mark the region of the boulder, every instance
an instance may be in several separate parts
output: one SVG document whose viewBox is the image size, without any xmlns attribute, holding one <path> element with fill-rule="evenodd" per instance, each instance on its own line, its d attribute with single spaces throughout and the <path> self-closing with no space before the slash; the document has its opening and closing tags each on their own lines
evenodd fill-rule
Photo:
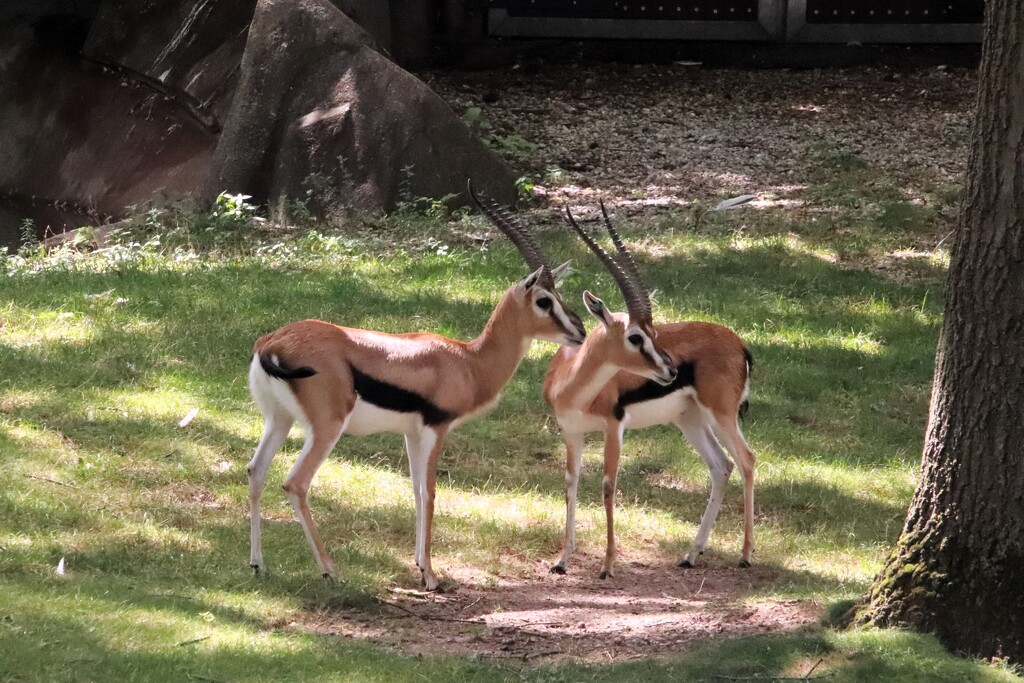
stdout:
<svg viewBox="0 0 1024 683">
<path fill-rule="evenodd" d="M 514 195 L 513 174 L 486 146 L 472 136 L 454 113 L 418 79 L 395 65 L 382 51 L 390 41 L 392 4 L 383 0 L 152 0 L 132 4 L 108 0 L 49 0 L 40 4 L 19 0 L 0 33 L 0 196 L 66 203 L 115 216 L 155 195 L 191 195 L 208 201 L 224 190 L 252 195 L 259 201 L 305 196 L 306 189 L 327 190 L 338 203 L 373 210 L 391 210 L 406 191 L 410 197 L 440 197 L 461 191 L 468 176 L 495 197 L 509 202 Z M 64 16 L 73 20 L 68 36 L 58 33 Z M 373 35 L 354 22 L 348 14 L 365 23 Z"/>
<path fill-rule="evenodd" d="M 259 0 L 250 28 L 236 93 L 221 134 L 207 185 L 220 191 L 242 192 L 261 198 L 302 197 L 307 189 L 331 178 L 345 202 L 362 209 L 390 209 L 404 194 L 411 198 L 462 194 L 467 177 L 502 201 L 514 199 L 514 180 L 508 168 L 476 138 L 438 96 L 423 83 L 372 48 L 367 34 L 327 0 Z"/>
</svg>

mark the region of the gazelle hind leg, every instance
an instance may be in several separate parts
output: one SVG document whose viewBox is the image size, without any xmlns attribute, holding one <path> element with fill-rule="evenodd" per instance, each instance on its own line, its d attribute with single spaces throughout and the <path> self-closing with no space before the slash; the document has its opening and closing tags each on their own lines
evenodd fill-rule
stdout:
<svg viewBox="0 0 1024 683">
<path fill-rule="evenodd" d="M 727 449 L 740 469 L 743 484 L 744 506 L 744 540 L 739 567 L 744 568 L 750 567 L 754 550 L 754 473 L 756 458 L 741 432 L 738 421 L 738 415 L 716 414 L 714 418 L 714 430 L 723 446 Z"/>
<path fill-rule="evenodd" d="M 568 559 L 575 549 L 575 521 L 579 478 L 581 473 L 582 457 L 582 452 L 584 437 L 583 433 L 565 433 L 564 437 L 567 457 L 565 480 L 566 524 L 561 552 L 555 564 L 550 568 L 550 572 L 558 574 L 565 574 L 567 570 L 567 563 Z"/>
<path fill-rule="evenodd" d="M 250 565 L 256 575 L 266 571 L 261 546 L 261 498 L 270 464 L 286 439 L 294 420 L 284 413 L 267 415 L 263 434 L 252 458 L 248 464 L 247 469 L 249 492 L 251 530 L 250 539 Z"/>
<path fill-rule="evenodd" d="M 322 542 L 308 505 L 308 494 L 312 479 L 341 436 L 347 423 L 348 417 L 343 421 L 335 420 L 307 426 L 305 443 L 299 456 L 282 487 L 286 493 L 311 548 L 321 573 L 325 578 L 334 579 L 333 563 Z"/>
<path fill-rule="evenodd" d="M 715 524 L 725 493 L 729 477 L 734 465 L 725 454 L 711 430 L 701 419 L 698 411 L 692 410 L 678 417 L 675 423 L 705 462 L 709 470 L 711 481 L 711 489 L 708 501 L 691 548 L 678 564 L 682 567 L 691 567 L 695 566 L 706 545 L 709 535 Z"/>
</svg>

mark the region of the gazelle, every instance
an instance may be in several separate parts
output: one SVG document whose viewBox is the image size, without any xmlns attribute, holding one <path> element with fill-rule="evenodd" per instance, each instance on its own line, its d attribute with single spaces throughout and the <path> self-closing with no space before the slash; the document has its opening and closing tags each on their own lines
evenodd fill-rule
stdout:
<svg viewBox="0 0 1024 683">
<path fill-rule="evenodd" d="M 741 470 L 744 490 L 744 539 L 740 567 L 748 567 L 753 550 L 753 494 L 755 458 L 739 429 L 738 416 L 745 407 L 753 359 L 742 339 L 727 327 L 703 322 L 682 322 L 653 326 L 649 294 L 641 283 L 636 265 L 610 222 L 602 202 L 605 225 L 617 249 L 620 261 L 616 261 L 579 227 L 567 206 L 567 221 L 612 273 L 626 301 L 628 314 L 613 313 L 589 291 L 583 295 L 587 308 L 601 323 L 578 348 L 562 347 L 552 359 L 544 380 L 544 396 L 554 412 L 563 434 L 567 452 L 566 477 L 566 527 L 561 554 L 550 571 L 564 575 L 568 560 L 575 547 L 575 511 L 584 436 L 587 432 L 600 431 L 604 434 L 603 499 L 607 523 L 607 546 L 600 578 L 612 577 L 615 557 L 614 505 L 618 467 L 624 431 L 662 424 L 675 424 L 706 462 L 711 474 L 711 493 L 693 545 L 678 565 L 692 568 L 703 551 L 721 505 L 733 464 L 722 450 L 723 444 Z"/>
<path fill-rule="evenodd" d="M 324 578 L 334 578 L 334 565 L 322 542 L 306 501 L 313 477 L 343 433 L 358 435 L 385 432 L 404 434 L 414 492 L 416 521 L 415 561 L 428 591 L 438 588 L 430 557 L 435 491 L 436 462 L 447 432 L 494 405 L 535 338 L 573 345 L 582 344 L 586 333 L 580 318 L 563 304 L 555 285 L 568 269 L 568 262 L 551 271 L 537 243 L 521 223 L 491 200 L 472 195 L 486 215 L 517 247 L 533 273 L 506 290 L 479 337 L 467 343 L 428 333 L 393 334 L 343 327 L 317 320 L 293 321 L 255 342 L 249 373 L 250 392 L 266 418 L 265 430 L 248 467 L 251 525 L 251 566 L 257 575 L 265 568 L 260 537 L 260 500 L 269 466 L 296 420 L 304 426 L 305 443 L 283 486 Z"/>
</svg>

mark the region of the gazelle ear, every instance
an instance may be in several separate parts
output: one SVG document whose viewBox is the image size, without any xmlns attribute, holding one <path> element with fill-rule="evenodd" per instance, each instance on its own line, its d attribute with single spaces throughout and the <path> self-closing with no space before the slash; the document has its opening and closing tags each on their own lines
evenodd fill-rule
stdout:
<svg viewBox="0 0 1024 683">
<path fill-rule="evenodd" d="M 583 297 L 584 302 L 588 310 L 607 327 L 611 325 L 612 321 L 610 314 L 606 308 L 604 302 L 599 298 L 595 296 L 589 291 L 585 291 Z"/>
<path fill-rule="evenodd" d="M 556 286 L 561 283 L 562 280 L 573 272 L 571 266 L 571 261 L 566 261 L 566 262 L 558 266 L 552 270 L 552 275 Z"/>
<path fill-rule="evenodd" d="M 536 270 L 519 283 L 519 289 L 523 292 L 527 292 L 537 284 L 543 272 L 543 267 Z"/>
</svg>

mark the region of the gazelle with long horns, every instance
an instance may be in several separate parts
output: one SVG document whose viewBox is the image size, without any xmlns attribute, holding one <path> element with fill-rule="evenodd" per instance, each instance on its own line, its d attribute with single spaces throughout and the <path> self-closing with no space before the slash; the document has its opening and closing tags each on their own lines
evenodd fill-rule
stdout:
<svg viewBox="0 0 1024 683">
<path fill-rule="evenodd" d="M 293 321 L 255 342 L 249 373 L 250 392 L 266 418 L 264 433 L 248 466 L 251 526 L 251 566 L 257 574 L 265 568 L 261 547 L 260 500 L 270 464 L 296 420 L 304 426 L 305 443 L 283 486 L 324 577 L 333 578 L 334 568 L 311 515 L 307 497 L 312 479 L 343 433 L 357 435 L 385 432 L 403 433 L 414 491 L 416 523 L 415 560 L 427 590 L 436 590 L 439 582 L 431 566 L 431 533 L 434 509 L 436 464 L 445 437 L 452 428 L 493 406 L 535 338 L 574 346 L 582 343 L 586 335 L 581 319 L 563 304 L 555 286 L 569 264 L 550 269 L 536 241 L 521 223 L 492 200 L 472 196 L 491 221 L 516 245 L 532 272 L 505 292 L 479 337 L 467 343 L 428 333 L 393 334 L 343 327 L 318 320 Z"/>
<path fill-rule="evenodd" d="M 701 321 L 653 325 L 649 293 L 641 283 L 638 268 L 613 227 L 602 202 L 603 221 L 616 247 L 618 260 L 606 253 L 576 222 L 567 206 L 567 221 L 612 274 L 625 299 L 628 313 L 613 313 L 589 291 L 583 295 L 587 308 L 601 323 L 579 347 L 560 349 L 551 361 L 544 382 L 544 396 L 552 408 L 563 433 L 567 451 L 566 478 L 566 524 L 562 552 L 550 571 L 563 575 L 575 546 L 575 511 L 585 433 L 599 430 L 604 436 L 603 498 L 607 524 L 607 546 L 600 579 L 613 576 L 615 555 L 614 512 L 617 472 L 625 430 L 664 424 L 675 424 L 704 460 L 711 473 L 711 493 L 692 547 L 678 564 L 688 567 L 695 565 L 704 548 L 719 511 L 733 464 L 723 451 L 723 444 L 740 468 L 744 487 L 744 539 L 740 567 L 749 566 L 753 549 L 753 479 L 755 458 L 739 429 L 738 418 L 746 403 L 753 357 L 740 337 L 726 327 Z"/>
</svg>

